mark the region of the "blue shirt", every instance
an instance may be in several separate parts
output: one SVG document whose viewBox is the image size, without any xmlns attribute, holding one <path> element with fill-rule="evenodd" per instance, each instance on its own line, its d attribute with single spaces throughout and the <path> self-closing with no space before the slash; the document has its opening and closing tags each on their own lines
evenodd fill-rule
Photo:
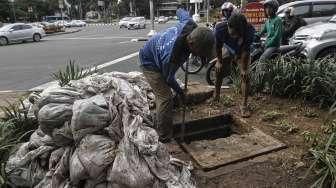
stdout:
<svg viewBox="0 0 336 188">
<path fill-rule="evenodd" d="M 247 29 L 248 30 L 243 33 L 245 34 L 243 44 L 241 45 L 238 44 L 238 39 L 232 38 L 228 31 L 228 27 L 227 22 L 223 22 L 218 24 L 217 24 L 215 28 L 216 46 L 217 49 L 224 47 L 233 55 L 237 55 L 241 53 L 242 49 L 243 50 L 250 52 L 250 48 L 254 40 L 255 35 L 255 31 L 254 27 L 250 24 L 248 24 Z"/>
<path fill-rule="evenodd" d="M 186 61 L 190 54 L 186 42 L 186 36 L 190 34 L 194 28 L 198 27 L 192 20 L 187 11 L 183 9 L 178 9 L 176 13 L 180 22 L 176 26 L 169 28 L 162 32 L 155 35 L 146 43 L 142 49 L 140 49 L 139 55 L 140 63 L 143 68 L 151 70 L 160 72 L 168 85 L 176 92 L 180 94 L 182 90 L 176 80 L 175 75 L 180 66 L 181 63 Z"/>
</svg>

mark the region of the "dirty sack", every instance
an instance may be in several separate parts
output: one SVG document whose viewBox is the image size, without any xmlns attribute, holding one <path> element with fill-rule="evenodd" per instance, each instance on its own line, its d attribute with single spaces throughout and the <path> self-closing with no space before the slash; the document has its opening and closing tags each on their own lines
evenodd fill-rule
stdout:
<svg viewBox="0 0 336 188">
<path fill-rule="evenodd" d="M 9 180 L 13 185 L 40 188 L 120 188 L 126 187 L 131 188 L 151 187 L 156 188 L 195 188 L 191 175 L 191 164 L 171 158 L 165 146 L 159 142 L 157 133 L 153 128 L 153 123 L 150 113 L 150 105 L 155 102 L 152 90 L 143 75 L 137 72 L 124 73 L 114 72 L 101 74 L 95 74 L 79 80 L 71 81 L 67 87 L 61 87 L 53 85 L 45 89 L 40 93 L 33 93 L 26 102 L 25 106 L 29 107 L 29 111 L 32 116 L 38 119 L 39 127 L 31 136 L 29 141 L 18 146 L 17 150 L 11 155 L 6 165 L 6 172 Z"/>
</svg>

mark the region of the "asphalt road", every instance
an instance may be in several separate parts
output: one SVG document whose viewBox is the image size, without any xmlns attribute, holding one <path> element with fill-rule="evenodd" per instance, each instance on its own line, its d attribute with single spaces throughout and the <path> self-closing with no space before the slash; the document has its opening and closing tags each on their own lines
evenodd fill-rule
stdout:
<svg viewBox="0 0 336 188">
<path fill-rule="evenodd" d="M 45 37 L 42 41 L 37 43 L 29 42 L 21 44 L 14 44 L 0 47 L 0 91 L 9 90 L 27 90 L 45 83 L 52 81 L 51 74 L 59 69 L 64 67 L 69 60 L 74 60 L 82 66 L 90 66 L 101 65 L 137 52 L 143 46 L 144 42 L 130 42 L 134 38 L 142 38 L 146 36 L 150 28 L 135 30 L 120 29 L 115 26 L 108 25 L 96 26 L 91 25 L 86 27 L 81 31 L 76 33 Z M 139 71 L 138 60 L 138 56 L 133 57 L 106 67 L 100 70 L 100 72 L 120 71 L 124 72 L 135 71 Z M 173 23 L 156 25 L 156 30 L 160 31 L 174 24 Z M 191 77 L 197 80 L 204 81 L 204 70 L 197 75 Z M 177 77 L 183 80 L 183 74 L 180 70 Z"/>
</svg>

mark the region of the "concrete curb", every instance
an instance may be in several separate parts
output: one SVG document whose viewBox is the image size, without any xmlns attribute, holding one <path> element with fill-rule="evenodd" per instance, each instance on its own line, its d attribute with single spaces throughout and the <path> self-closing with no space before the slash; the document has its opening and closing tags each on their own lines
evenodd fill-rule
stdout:
<svg viewBox="0 0 336 188">
<path fill-rule="evenodd" d="M 80 31 L 83 29 L 77 29 L 77 30 L 62 32 L 54 33 L 50 34 L 46 34 L 47 38 L 49 36 L 54 36 L 68 34 L 75 33 Z"/>
</svg>

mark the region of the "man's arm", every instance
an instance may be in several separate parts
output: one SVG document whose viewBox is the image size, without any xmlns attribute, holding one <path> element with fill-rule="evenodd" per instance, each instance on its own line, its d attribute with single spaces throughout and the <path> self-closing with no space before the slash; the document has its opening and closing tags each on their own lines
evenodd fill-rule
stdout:
<svg viewBox="0 0 336 188">
<path fill-rule="evenodd" d="M 166 82 L 176 93 L 180 95 L 183 94 L 183 90 L 182 89 L 176 80 L 175 75 L 179 67 L 178 63 L 174 62 L 169 62 L 171 63 L 164 64 L 162 69 L 163 75 L 164 79 L 165 77 Z"/>
</svg>

